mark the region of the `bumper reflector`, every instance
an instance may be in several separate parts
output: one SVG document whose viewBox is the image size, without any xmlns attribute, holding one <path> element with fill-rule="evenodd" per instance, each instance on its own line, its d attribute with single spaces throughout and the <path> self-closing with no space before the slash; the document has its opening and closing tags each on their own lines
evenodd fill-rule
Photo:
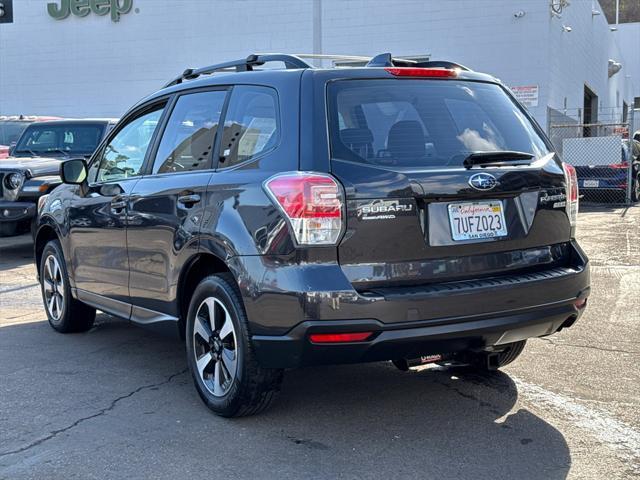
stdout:
<svg viewBox="0 0 640 480">
<path fill-rule="evenodd" d="M 575 307 L 578 309 L 582 309 L 586 307 L 587 302 L 587 298 L 582 298 L 584 299 L 579 299 L 574 302 Z"/>
<path fill-rule="evenodd" d="M 368 339 L 372 336 L 373 332 L 358 332 L 354 333 L 341 333 L 319 334 L 312 334 L 308 337 L 312 343 L 342 343 L 357 342 L 364 341 Z"/>
</svg>

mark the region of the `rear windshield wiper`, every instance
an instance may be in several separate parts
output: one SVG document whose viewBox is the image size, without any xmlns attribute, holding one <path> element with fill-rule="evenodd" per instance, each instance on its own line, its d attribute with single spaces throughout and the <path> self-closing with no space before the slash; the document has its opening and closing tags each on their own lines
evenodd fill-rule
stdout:
<svg viewBox="0 0 640 480">
<path fill-rule="evenodd" d="M 463 162 L 463 164 L 467 169 L 471 168 L 475 165 L 485 165 L 498 166 L 529 165 L 532 158 L 534 158 L 534 155 L 529 153 L 516 151 L 508 151 L 488 151 L 474 152 L 467 156 Z"/>
</svg>

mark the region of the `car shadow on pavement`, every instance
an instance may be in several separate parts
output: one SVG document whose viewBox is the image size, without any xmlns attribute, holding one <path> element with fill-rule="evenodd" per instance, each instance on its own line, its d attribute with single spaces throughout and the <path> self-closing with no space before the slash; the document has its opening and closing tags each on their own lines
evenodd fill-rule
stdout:
<svg viewBox="0 0 640 480">
<path fill-rule="evenodd" d="M 570 452 L 563 436 L 557 429 L 524 407 L 516 405 L 519 391 L 509 374 L 499 371 L 480 375 L 463 368 L 435 367 L 400 372 L 389 362 L 356 365 L 309 368 L 288 372 L 279 401 L 269 414 L 274 423 L 295 421 L 297 434 L 291 436 L 292 442 L 329 451 L 339 448 L 343 451 L 372 450 L 382 469 L 385 463 L 398 466 L 405 472 L 420 472 L 421 478 L 530 478 L 561 479 L 567 476 L 571 462 Z"/>
<path fill-rule="evenodd" d="M 113 461 L 126 444 L 131 462 L 141 462 L 151 450 L 154 458 L 174 459 L 166 462 L 142 464 L 151 478 L 174 478 L 184 466 L 195 470 L 211 466 L 209 458 L 215 437 L 226 439 L 217 449 L 217 459 L 238 478 L 264 478 L 284 467 L 288 478 L 458 478 L 564 479 L 569 471 L 572 456 L 561 432 L 518 402 L 518 388 L 508 373 L 478 374 L 456 368 L 430 368 L 400 372 L 388 362 L 307 368 L 287 371 L 280 396 L 272 408 L 256 416 L 227 420 L 211 414 L 198 398 L 186 368 L 183 344 L 101 314 L 94 329 L 85 334 L 58 335 L 43 321 L 5 326 L 0 329 L 0 375 L 8 380 L 0 389 L 0 416 L 9 422 L 2 428 L 7 443 L 0 450 L 0 474 L 21 473 L 23 466 L 36 475 L 47 470 L 46 462 L 60 450 L 73 453 L 68 460 L 78 471 L 91 476 Z M 99 449 L 100 458 L 87 465 L 85 455 Z M 17 455 L 33 457 L 27 463 L 19 461 Z M 33 346 L 25 356 L 23 345 Z M 34 375 L 43 380 L 33 384 Z"/>
</svg>

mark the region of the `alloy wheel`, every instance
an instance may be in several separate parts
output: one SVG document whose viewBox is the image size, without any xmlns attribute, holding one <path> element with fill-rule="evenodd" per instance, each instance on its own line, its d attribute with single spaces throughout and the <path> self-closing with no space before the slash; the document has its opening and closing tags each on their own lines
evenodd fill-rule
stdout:
<svg viewBox="0 0 640 480">
<path fill-rule="evenodd" d="M 48 313 L 56 321 L 60 320 L 64 309 L 64 281 L 62 275 L 62 270 L 58 261 L 55 255 L 49 255 L 45 260 L 43 275 L 43 286 L 45 302 Z"/>
<path fill-rule="evenodd" d="M 194 320 L 193 337 L 193 348 L 197 372 L 206 389 L 213 395 L 217 397 L 223 397 L 230 389 L 236 376 L 237 366 L 237 349 L 236 334 L 233 322 L 227 309 L 218 298 L 209 297 L 200 304 Z"/>
</svg>

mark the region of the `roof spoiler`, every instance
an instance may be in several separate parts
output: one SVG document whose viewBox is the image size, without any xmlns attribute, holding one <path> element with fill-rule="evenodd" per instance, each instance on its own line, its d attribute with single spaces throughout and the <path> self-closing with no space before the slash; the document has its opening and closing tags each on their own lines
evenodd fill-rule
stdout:
<svg viewBox="0 0 640 480">
<path fill-rule="evenodd" d="M 367 63 L 366 67 L 403 67 L 426 68 L 434 68 L 457 69 L 466 71 L 470 71 L 472 70 L 460 64 L 448 61 L 428 61 L 420 62 L 412 60 L 392 57 L 391 53 L 383 53 L 374 57 Z"/>
</svg>

